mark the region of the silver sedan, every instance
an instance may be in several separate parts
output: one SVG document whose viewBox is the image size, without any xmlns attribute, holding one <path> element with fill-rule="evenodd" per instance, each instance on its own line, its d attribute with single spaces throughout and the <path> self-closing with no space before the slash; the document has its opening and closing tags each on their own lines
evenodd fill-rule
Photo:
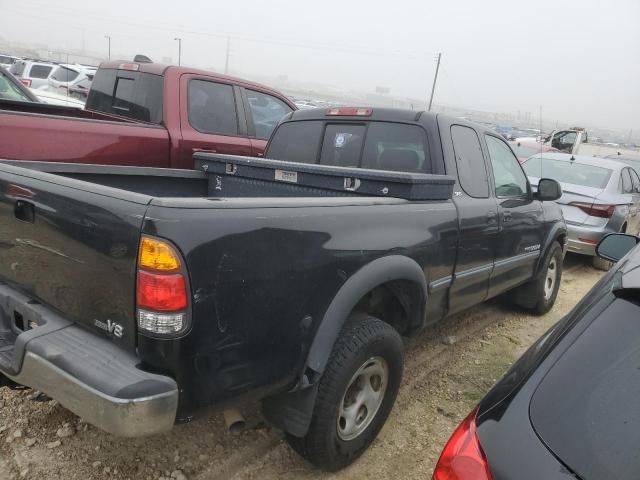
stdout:
<svg viewBox="0 0 640 480">
<path fill-rule="evenodd" d="M 638 235 L 640 226 L 640 177 L 636 171 L 625 163 L 612 159 L 557 153 L 535 155 L 526 160 L 523 167 L 533 187 L 537 186 L 538 178 L 551 178 L 560 182 L 564 193 L 557 202 L 561 206 L 568 229 L 568 251 L 594 257 L 594 265 L 598 268 L 607 268 L 595 254 L 595 248 L 600 239 L 608 233 L 623 232 Z"/>
</svg>

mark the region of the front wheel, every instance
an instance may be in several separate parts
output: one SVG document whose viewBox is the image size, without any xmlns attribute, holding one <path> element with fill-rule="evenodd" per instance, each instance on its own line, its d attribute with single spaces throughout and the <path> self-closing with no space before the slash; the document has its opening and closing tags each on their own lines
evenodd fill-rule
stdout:
<svg viewBox="0 0 640 480">
<path fill-rule="evenodd" d="M 391 326 L 374 317 L 366 316 L 356 316 L 348 321 L 334 346 L 325 371 L 321 379 L 309 431 L 304 437 L 300 438 L 287 434 L 287 440 L 294 450 L 316 466 L 329 471 L 336 471 L 348 465 L 361 455 L 374 439 L 384 424 L 393 406 L 400 385 L 403 368 L 403 348 L 400 336 Z"/>
</svg>

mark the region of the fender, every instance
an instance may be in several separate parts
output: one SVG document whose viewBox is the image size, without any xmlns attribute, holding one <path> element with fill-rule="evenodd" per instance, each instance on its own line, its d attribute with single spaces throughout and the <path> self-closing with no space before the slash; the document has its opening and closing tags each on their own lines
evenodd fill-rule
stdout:
<svg viewBox="0 0 640 480">
<path fill-rule="evenodd" d="M 567 236 L 567 232 L 566 225 L 563 223 L 555 222 L 546 237 L 544 241 L 545 242 L 541 251 L 541 254 L 538 258 L 536 266 L 535 271 L 534 277 L 537 277 L 540 273 L 543 263 L 550 248 L 554 241 L 558 240 L 562 236 Z M 566 246 L 566 242 L 562 245 L 563 249 L 563 253 Z"/>
<path fill-rule="evenodd" d="M 369 292 L 375 288 L 390 281 L 401 280 L 409 281 L 419 286 L 419 308 L 409 312 L 409 324 L 415 328 L 424 324 L 427 298 L 427 282 L 423 271 L 419 264 L 411 258 L 399 255 L 392 255 L 376 259 L 355 272 L 342 286 L 328 307 L 317 330 L 307 356 L 299 383 L 294 389 L 263 400 L 262 409 L 268 420 L 278 428 L 298 437 L 303 437 L 307 432 L 310 425 L 320 378 L 328 362 L 331 352 L 340 332 L 357 303 Z"/>
<path fill-rule="evenodd" d="M 396 280 L 406 280 L 420 285 L 421 299 L 419 311 L 409 313 L 413 316 L 410 321 L 411 326 L 421 325 L 424 321 L 428 287 L 423 270 L 416 261 L 408 257 L 397 255 L 392 255 L 377 259 L 364 266 L 349 278 L 340 289 L 329 306 L 316 333 L 308 354 L 305 367 L 320 375 L 324 371 L 334 344 L 349 315 L 362 297 L 375 288 L 385 283 Z"/>
</svg>

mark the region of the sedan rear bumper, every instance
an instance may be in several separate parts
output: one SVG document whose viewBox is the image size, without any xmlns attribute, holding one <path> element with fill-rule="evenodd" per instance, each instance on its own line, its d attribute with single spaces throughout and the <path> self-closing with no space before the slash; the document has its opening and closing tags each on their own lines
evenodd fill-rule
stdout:
<svg viewBox="0 0 640 480">
<path fill-rule="evenodd" d="M 610 233 L 615 233 L 614 230 L 600 227 L 574 225 L 568 224 L 567 227 L 568 232 L 567 249 L 570 252 L 591 256 L 596 256 L 595 250 L 598 243 L 604 236 Z"/>
</svg>

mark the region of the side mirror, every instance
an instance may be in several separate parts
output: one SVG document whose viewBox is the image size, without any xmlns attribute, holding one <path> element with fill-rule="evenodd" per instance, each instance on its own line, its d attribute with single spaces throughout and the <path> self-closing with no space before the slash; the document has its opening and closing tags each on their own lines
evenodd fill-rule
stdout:
<svg viewBox="0 0 640 480">
<path fill-rule="evenodd" d="M 541 178 L 538 183 L 537 192 L 534 197 L 541 201 L 554 201 L 558 199 L 562 196 L 562 189 L 559 183 L 555 180 L 546 178 Z"/>
<path fill-rule="evenodd" d="M 603 237 L 596 247 L 596 253 L 599 257 L 609 261 L 616 262 L 622 258 L 637 245 L 640 239 L 635 236 L 626 234 L 614 233 Z"/>
</svg>

